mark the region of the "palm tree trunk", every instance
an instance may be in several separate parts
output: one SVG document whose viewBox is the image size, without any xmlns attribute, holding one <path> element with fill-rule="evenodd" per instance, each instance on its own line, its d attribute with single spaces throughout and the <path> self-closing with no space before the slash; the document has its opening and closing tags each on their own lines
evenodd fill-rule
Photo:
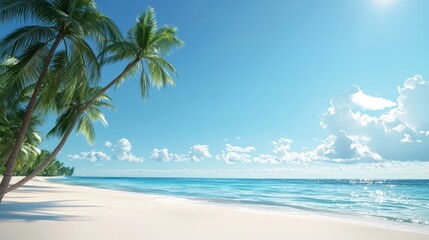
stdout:
<svg viewBox="0 0 429 240">
<path fill-rule="evenodd" d="M 76 118 L 61 140 L 60 142 L 54 150 L 40 166 L 30 174 L 16 183 L 10 186 L 4 190 L 2 197 L 7 193 L 11 191 L 15 190 L 29 181 L 36 176 L 46 168 L 55 158 L 58 153 L 62 148 L 66 142 L 77 121 L 78 116 L 79 116 L 88 108 L 92 105 L 94 101 L 98 98 L 114 85 L 129 71 L 139 62 L 139 59 L 136 59 L 128 65 L 118 76 L 107 85 L 103 88 L 86 103 L 80 110 L 76 115 Z M 1 203 L 1 198 L 0 201 Z"/>
<path fill-rule="evenodd" d="M 27 182 L 29 181 L 42 172 L 45 168 L 49 166 L 49 165 L 55 158 L 66 142 L 71 133 L 74 128 L 75 123 L 76 125 L 77 117 L 73 122 L 73 123 L 62 138 L 60 142 L 54 150 L 46 159 L 40 166 L 27 176 L 22 179 L 16 183 L 12 185 L 7 188 L 6 193 L 15 190 L 23 185 Z"/>
<path fill-rule="evenodd" d="M 9 186 L 15 166 L 16 162 L 18 156 L 26 134 L 30 122 L 36 105 L 36 102 L 45 78 L 48 72 L 49 65 L 54 54 L 62 39 L 62 35 L 58 34 L 48 54 L 45 65 L 43 66 L 30 100 L 27 107 L 19 132 L 17 136 L 16 141 L 10 155 L 6 163 L 6 170 L 3 176 L 3 178 L 0 184 L 0 204 L 5 194 L 8 186 Z"/>
<path fill-rule="evenodd" d="M 80 114 L 84 112 L 87 108 L 91 106 L 93 102 L 103 94 L 109 89 L 113 86 L 129 71 L 140 61 L 137 58 L 129 64 L 127 66 L 118 76 L 107 85 L 103 88 L 86 103 L 82 108 L 79 113 Z"/>
</svg>

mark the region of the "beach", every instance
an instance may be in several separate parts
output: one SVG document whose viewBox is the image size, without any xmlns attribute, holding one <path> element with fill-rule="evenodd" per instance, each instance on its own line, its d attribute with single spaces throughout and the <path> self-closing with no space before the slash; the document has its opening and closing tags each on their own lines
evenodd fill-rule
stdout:
<svg viewBox="0 0 429 240">
<path fill-rule="evenodd" d="M 267 212 L 245 211 L 241 209 L 228 206 L 204 204 L 198 204 L 174 198 L 166 198 L 135 193 L 61 184 L 48 182 L 39 177 L 20 189 L 7 195 L 0 207 L 0 238 L 7 240 L 34 239 L 150 239 L 283 239 L 367 239 L 386 239 L 429 240 L 429 235 L 407 231 L 402 231 L 359 224 L 333 219 L 304 216 L 273 214 Z"/>
</svg>

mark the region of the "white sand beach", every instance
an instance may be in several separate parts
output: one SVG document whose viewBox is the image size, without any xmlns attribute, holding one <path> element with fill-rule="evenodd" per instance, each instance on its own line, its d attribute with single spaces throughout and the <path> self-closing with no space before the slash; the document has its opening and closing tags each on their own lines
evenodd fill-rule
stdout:
<svg viewBox="0 0 429 240">
<path fill-rule="evenodd" d="M 69 240 L 102 239 L 169 239 L 197 240 L 206 239 L 216 239 L 231 240 L 244 239 L 248 240 L 257 239 L 271 240 L 280 239 L 297 239 L 304 240 L 308 239 L 331 240 L 335 239 L 360 240 L 374 240 L 378 239 L 401 240 L 429 240 L 429 235 L 376 227 L 326 218 L 290 216 L 285 215 L 245 211 L 231 207 L 205 204 L 193 204 L 186 201 L 170 200 L 141 194 L 77 186 L 65 185 L 47 182 L 41 178 L 37 178 L 21 189 L 6 196 L 4 201 L 0 207 L 0 240 L 40 239 L 47 240 L 56 239 Z"/>
</svg>

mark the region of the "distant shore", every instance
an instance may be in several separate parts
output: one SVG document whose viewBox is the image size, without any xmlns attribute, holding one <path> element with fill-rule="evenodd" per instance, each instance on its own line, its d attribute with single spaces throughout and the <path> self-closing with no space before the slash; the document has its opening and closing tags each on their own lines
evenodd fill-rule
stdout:
<svg viewBox="0 0 429 240">
<path fill-rule="evenodd" d="M 429 240 L 429 235 L 375 227 L 326 218 L 316 218 L 272 214 L 268 213 L 244 211 L 225 206 L 197 204 L 134 193 L 60 184 L 48 182 L 40 177 L 35 179 L 21 189 L 6 196 L 0 208 L 0 239 L 26 239 L 144 239 L 182 239 L 186 240 L 199 239 L 238 239 L 317 239 L 321 240 L 344 239 L 363 239 L 367 240 L 376 239 L 386 239 Z"/>
</svg>

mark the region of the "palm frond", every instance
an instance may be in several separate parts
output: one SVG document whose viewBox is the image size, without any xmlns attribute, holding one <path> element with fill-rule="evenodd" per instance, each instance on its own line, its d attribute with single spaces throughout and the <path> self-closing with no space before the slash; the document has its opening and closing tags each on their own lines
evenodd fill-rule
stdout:
<svg viewBox="0 0 429 240">
<path fill-rule="evenodd" d="M 145 99 L 148 97 L 148 93 L 149 79 L 147 74 L 145 70 L 144 69 L 141 71 L 140 82 L 140 90 L 141 96 L 144 100 Z"/>
<path fill-rule="evenodd" d="M 175 75 L 177 75 L 177 72 L 173 65 L 170 63 L 165 59 L 159 55 L 155 54 L 152 54 L 147 57 L 148 62 L 149 61 L 153 61 L 154 62 L 160 67 L 169 71 Z"/>
<path fill-rule="evenodd" d="M 154 34 L 154 36 L 150 45 L 154 50 L 156 53 L 160 53 L 164 55 L 168 55 L 172 52 L 184 46 L 184 42 L 179 38 L 176 36 L 177 30 L 177 28 L 167 26 L 163 26 L 163 27 L 157 30 Z"/>
<path fill-rule="evenodd" d="M 57 104 L 57 100 L 58 94 L 61 90 L 62 82 L 66 76 L 64 71 L 68 62 L 68 54 L 66 50 L 61 50 L 55 54 L 52 60 L 52 63 L 49 70 L 50 70 L 47 76 L 36 105 L 37 111 L 42 111 L 48 113 L 58 112 Z"/>
<path fill-rule="evenodd" d="M 114 42 L 111 42 L 100 52 L 99 57 L 100 64 L 103 65 L 117 62 L 123 60 L 131 60 L 135 58 L 139 51 L 139 49 L 137 45 L 132 42 L 122 41 L 118 42 L 118 41 Z"/>
<path fill-rule="evenodd" d="M 93 144 L 95 139 L 95 131 L 92 123 L 89 116 L 86 114 L 84 114 L 80 119 L 76 130 L 78 134 L 82 134 L 87 140 L 90 144 Z"/>
<path fill-rule="evenodd" d="M 151 40 L 157 27 L 157 22 L 155 16 L 155 12 L 153 8 L 149 7 L 145 12 L 137 17 L 137 22 L 133 30 L 134 42 L 138 43 L 139 47 L 143 49 L 147 48 L 148 44 Z"/>
<path fill-rule="evenodd" d="M 153 85 L 159 87 L 157 88 L 164 87 L 168 84 L 167 83 L 174 85 L 174 82 L 172 78 L 168 72 L 160 65 L 155 61 L 149 61 L 148 64 L 149 68 L 149 72 L 152 78 L 151 77 Z"/>
<path fill-rule="evenodd" d="M 74 126 L 74 121 L 76 118 L 76 109 L 72 108 L 68 109 L 66 109 L 63 113 L 58 116 L 56 122 L 55 126 L 48 132 L 47 136 L 48 138 L 53 137 L 62 137 L 66 132 L 69 128 Z"/>
<path fill-rule="evenodd" d="M 10 67 L 7 76 L 6 86 L 2 90 L 0 93 L 0 97 L 9 98 L 15 96 L 20 92 L 29 84 L 30 84 L 36 80 L 46 60 L 49 50 L 46 44 L 39 43 L 31 46 L 22 55 L 17 58 L 18 62 L 14 65 Z"/>
<path fill-rule="evenodd" d="M 12 56 L 19 55 L 23 51 L 35 43 L 46 43 L 53 40 L 56 34 L 56 30 L 50 27 L 38 26 L 34 25 L 32 26 L 25 26 L 17 29 L 13 32 L 5 36 L 0 42 L 0 48 L 1 50 L 0 55 L 7 55 Z"/>
<path fill-rule="evenodd" d="M 103 49 L 108 41 L 116 41 L 114 42 L 121 41 L 123 38 L 121 32 L 117 25 L 109 18 L 104 15 L 100 12 L 94 9 L 93 10 L 85 12 L 82 17 L 84 19 L 91 19 L 91 21 L 84 21 L 82 24 L 83 33 L 88 36 L 95 41 L 98 45 L 99 50 Z"/>
<path fill-rule="evenodd" d="M 116 88 L 120 86 L 124 80 L 130 77 L 137 75 L 140 70 L 142 67 L 141 63 L 138 63 L 130 68 L 119 80 L 119 81 L 116 82 L 115 87 Z M 132 66 L 131 65 L 131 63 L 126 66 L 128 67 Z"/>
<path fill-rule="evenodd" d="M 88 43 L 81 38 L 77 38 L 71 37 L 69 38 L 72 43 L 71 51 L 73 51 L 75 55 L 76 54 L 80 54 L 83 62 L 82 63 L 85 67 L 86 72 L 87 70 L 88 80 L 95 83 L 99 81 L 101 77 L 101 66 L 99 63 L 96 55 L 91 48 Z"/>
<path fill-rule="evenodd" d="M 14 20 L 31 21 L 37 23 L 41 23 L 52 24 L 55 20 L 56 16 L 56 12 L 52 5 L 51 1 L 47 0 L 0 0 L 0 21 L 6 22 Z"/>
</svg>

